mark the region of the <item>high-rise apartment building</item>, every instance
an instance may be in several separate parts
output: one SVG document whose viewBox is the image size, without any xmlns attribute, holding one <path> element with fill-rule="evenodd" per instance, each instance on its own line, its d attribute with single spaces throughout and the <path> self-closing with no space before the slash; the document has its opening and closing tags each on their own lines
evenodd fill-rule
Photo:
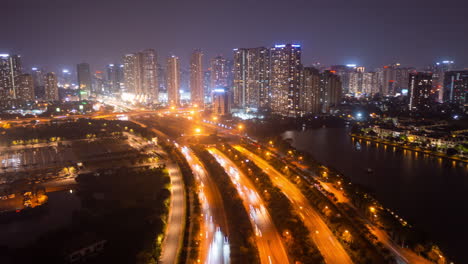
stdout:
<svg viewBox="0 0 468 264">
<path fill-rule="evenodd" d="M 321 113 L 330 113 L 331 108 L 337 106 L 341 101 L 343 89 L 342 88 L 342 84 L 339 76 L 334 74 L 332 71 L 327 70 L 320 74 L 320 93 Z"/>
<path fill-rule="evenodd" d="M 210 65 L 211 77 L 210 75 L 211 80 L 210 81 L 210 89 L 212 90 L 218 88 L 225 88 L 229 86 L 229 79 L 228 81 L 229 75 L 229 71 L 228 64 L 227 60 L 223 57 L 221 56 L 217 56 L 211 60 Z"/>
<path fill-rule="evenodd" d="M 351 73 L 356 71 L 356 65 L 354 64 L 349 64 L 347 65 L 333 65 L 330 67 L 330 71 L 335 74 L 340 78 L 342 84 L 343 94 L 347 94 L 350 93 L 350 75 Z"/>
<path fill-rule="evenodd" d="M 105 94 L 105 85 L 104 72 L 102 71 L 95 71 L 93 75 L 93 87 L 95 93 L 100 94 Z"/>
<path fill-rule="evenodd" d="M 361 95 L 363 92 L 363 82 L 364 74 L 365 73 L 356 71 L 354 72 L 349 73 L 349 93 L 354 95 L 357 96 Z"/>
<path fill-rule="evenodd" d="M 17 77 L 22 74 L 22 69 L 20 56 L 18 55 L 0 54 L 0 99 L 17 99 Z"/>
<path fill-rule="evenodd" d="M 152 49 L 148 49 L 141 52 L 134 53 L 125 55 L 123 60 L 125 91 L 132 94 L 141 102 L 157 102 L 159 94 L 158 72 L 156 52 Z"/>
<path fill-rule="evenodd" d="M 31 70 L 32 78 L 33 76 L 34 90 L 35 97 L 40 99 L 44 98 L 45 94 L 44 79 L 45 81 L 44 70 L 36 67 L 33 67 Z"/>
<path fill-rule="evenodd" d="M 318 70 L 312 67 L 304 67 L 302 73 L 302 85 L 301 83 L 302 90 L 300 99 L 300 103 L 301 107 L 300 107 L 304 114 L 316 114 L 321 112 L 320 101 L 321 96 L 320 85 L 320 74 Z"/>
<path fill-rule="evenodd" d="M 139 56 L 136 54 L 126 54 L 123 58 L 124 71 L 123 69 L 124 76 L 125 92 L 135 94 L 135 95 L 140 94 L 142 90 L 141 88 L 142 78 L 141 74 L 140 67 L 141 62 Z"/>
<path fill-rule="evenodd" d="M 166 83 L 167 83 L 168 105 L 174 106 L 178 106 L 180 103 L 180 73 L 179 58 L 175 56 L 172 56 L 168 58 L 167 63 L 166 75 L 167 79 Z"/>
<path fill-rule="evenodd" d="M 233 76 L 234 74 L 233 89 L 234 105 L 238 107 L 269 108 L 270 78 L 270 52 L 268 48 L 262 47 L 258 48 L 242 48 L 234 50 L 234 63 Z"/>
<path fill-rule="evenodd" d="M 58 83 L 57 78 L 55 73 L 51 72 L 50 72 L 45 75 L 44 83 L 45 85 L 45 95 L 44 99 L 50 101 L 55 101 L 59 100 L 58 87 Z"/>
<path fill-rule="evenodd" d="M 108 64 L 106 67 L 106 73 L 107 89 L 107 93 L 112 94 L 117 94 L 121 92 L 121 88 L 124 86 L 123 81 L 124 80 L 123 73 L 123 68 L 124 66 L 120 64 Z"/>
<path fill-rule="evenodd" d="M 300 102 L 301 66 L 301 46 L 293 44 L 274 45 L 276 46 L 270 49 L 271 69 L 270 87 L 271 93 L 271 108 L 272 112 L 283 116 L 289 116 L 293 117 L 301 115 Z"/>
<path fill-rule="evenodd" d="M 80 100 L 84 100 L 88 99 L 91 94 L 95 92 L 92 86 L 92 82 L 90 66 L 88 63 L 81 63 L 77 65 L 77 78 L 79 89 L 79 94 Z"/>
<path fill-rule="evenodd" d="M 204 108 L 204 101 L 205 95 L 203 81 L 204 81 L 202 61 L 203 57 L 203 54 L 201 50 L 194 50 L 191 56 L 190 63 L 190 82 L 191 102 L 193 105 L 197 105 L 201 108 Z"/>
<path fill-rule="evenodd" d="M 364 72 L 362 78 L 362 93 L 369 96 L 373 95 L 379 92 L 379 85 L 378 74 L 375 72 Z"/>
<path fill-rule="evenodd" d="M 398 93 L 401 93 L 403 89 L 408 89 L 409 77 L 409 73 L 411 69 L 400 67 L 399 63 L 390 65 L 384 66 L 382 70 L 382 76 L 381 91 L 383 95 L 394 95 Z"/>
<path fill-rule="evenodd" d="M 432 70 L 433 74 L 433 84 L 432 91 L 437 94 L 437 102 L 441 102 L 445 101 L 444 96 L 444 84 L 445 72 L 451 71 L 455 68 L 454 63 L 454 61 L 450 61 L 446 60 L 446 61 L 437 62 L 433 67 L 431 70 Z"/>
<path fill-rule="evenodd" d="M 17 93 L 17 97 L 18 99 L 22 99 L 27 101 L 31 101 L 35 100 L 34 88 L 33 77 L 31 74 L 22 74 L 17 77 L 17 88 L 18 86 Z"/>
<path fill-rule="evenodd" d="M 444 102 L 448 102 L 453 104 L 463 109 L 468 103 L 468 70 L 464 70 L 462 71 L 449 71 L 445 72 L 444 81 L 444 87 L 445 87 L 443 96 Z"/>
<path fill-rule="evenodd" d="M 432 73 L 420 72 L 410 73 L 409 78 L 409 110 L 414 111 L 419 111 L 427 109 L 430 107 L 431 98 L 432 82 Z"/>
<path fill-rule="evenodd" d="M 154 102 L 158 102 L 159 91 L 159 87 L 157 75 L 158 71 L 157 64 L 157 56 L 155 50 L 151 49 L 147 49 L 137 54 L 140 56 L 141 66 L 141 70 L 140 68 L 142 79 L 142 85 L 141 83 L 142 92 L 141 97 L 146 101 Z"/>
</svg>

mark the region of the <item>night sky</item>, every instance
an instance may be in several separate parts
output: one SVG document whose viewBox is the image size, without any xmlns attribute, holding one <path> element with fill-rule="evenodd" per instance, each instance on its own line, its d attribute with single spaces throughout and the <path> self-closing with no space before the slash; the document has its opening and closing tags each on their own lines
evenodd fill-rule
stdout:
<svg viewBox="0 0 468 264">
<path fill-rule="evenodd" d="M 345 1 L 287 0 L 250 0 L 225 1 L 221 0 L 67 0 L 2 0 L 0 20 L 0 53 L 22 54 L 25 67 L 38 66 L 55 71 L 62 68 L 74 68 L 76 63 L 89 62 L 94 70 L 102 69 L 105 64 L 118 62 L 123 54 L 146 48 L 154 48 L 158 52 L 159 62 L 165 63 L 166 57 L 171 54 L 179 56 L 185 68 L 193 48 L 202 48 L 208 59 L 219 54 L 232 57 L 232 48 L 243 47 L 271 46 L 277 43 L 300 43 L 303 49 L 303 63 L 307 65 L 317 61 L 323 64 L 341 64 L 354 63 L 370 67 L 397 62 L 410 66 L 424 66 L 443 59 L 454 60 L 460 68 L 468 66 L 468 0 L 415 0 L 411 1 L 349 0 Z"/>
</svg>

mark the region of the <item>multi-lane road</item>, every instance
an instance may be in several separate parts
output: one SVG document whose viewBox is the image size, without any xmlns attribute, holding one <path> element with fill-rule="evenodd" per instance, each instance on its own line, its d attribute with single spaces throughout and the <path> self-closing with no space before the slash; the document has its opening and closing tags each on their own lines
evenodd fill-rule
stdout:
<svg viewBox="0 0 468 264">
<path fill-rule="evenodd" d="M 230 253 L 229 240 L 227 235 L 228 231 L 228 226 L 222 198 L 219 190 L 208 174 L 203 165 L 190 148 L 185 146 L 180 149 L 190 166 L 195 177 L 196 184 L 202 212 L 202 222 L 200 226 L 200 236 L 202 237 L 199 248 L 199 258 L 200 263 L 211 264 L 226 264 L 230 263 Z"/>
<path fill-rule="evenodd" d="M 266 208 L 264 202 L 257 192 L 252 182 L 238 169 L 234 163 L 218 150 L 214 148 L 209 148 L 208 150 L 215 158 L 219 164 L 223 167 L 235 186 L 243 202 L 244 207 L 250 215 L 250 220 L 256 235 L 256 243 L 260 257 L 261 264 L 285 264 L 290 263 L 289 259 L 280 235 L 273 222 L 271 217 Z"/>
<path fill-rule="evenodd" d="M 314 242 L 317 246 L 325 260 L 326 263 L 333 264 L 349 264 L 353 263 L 351 259 L 343 247 L 317 211 L 312 207 L 306 197 L 302 193 L 300 189 L 291 182 L 282 174 L 275 169 L 266 161 L 251 152 L 240 146 L 235 146 L 235 148 L 251 160 L 267 174 L 275 185 L 281 189 L 291 202 L 295 210 L 300 215 L 311 234 Z"/>
<path fill-rule="evenodd" d="M 160 262 L 163 264 L 171 264 L 178 263 L 178 259 L 182 244 L 184 229 L 186 218 L 186 199 L 183 180 L 179 167 L 175 163 L 169 162 L 167 168 L 170 176 L 171 188 L 170 208 L 168 218 L 168 222 L 162 244 L 162 252 L 160 258 Z"/>
</svg>

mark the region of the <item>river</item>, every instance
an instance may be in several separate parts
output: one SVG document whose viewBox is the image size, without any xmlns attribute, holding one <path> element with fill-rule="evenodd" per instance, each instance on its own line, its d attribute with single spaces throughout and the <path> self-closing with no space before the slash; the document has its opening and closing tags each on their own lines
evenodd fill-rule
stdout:
<svg viewBox="0 0 468 264">
<path fill-rule="evenodd" d="M 466 253 L 466 244 L 468 244 L 468 197 L 468 164 L 451 161 L 432 156 L 406 150 L 395 149 L 390 146 L 351 139 L 348 128 L 321 128 L 302 131 L 288 131 L 283 134 L 283 138 L 292 138 L 293 146 L 300 150 L 307 151 L 324 164 L 335 168 L 351 178 L 352 182 L 361 184 L 373 190 L 377 199 L 387 207 L 393 210 L 414 226 L 426 233 L 433 240 L 437 242 L 448 255 L 454 258 L 457 263 L 468 263 L 468 253 Z M 366 168 L 371 168 L 374 173 L 367 173 Z"/>
</svg>

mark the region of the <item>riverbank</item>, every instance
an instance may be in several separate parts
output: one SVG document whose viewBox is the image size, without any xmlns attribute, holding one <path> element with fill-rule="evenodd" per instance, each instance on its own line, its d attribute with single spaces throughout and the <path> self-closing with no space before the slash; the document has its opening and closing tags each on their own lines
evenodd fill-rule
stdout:
<svg viewBox="0 0 468 264">
<path fill-rule="evenodd" d="M 350 133 L 350 137 L 377 143 L 379 143 L 390 146 L 397 147 L 401 149 L 403 149 L 426 154 L 446 159 L 461 162 L 468 163 L 468 159 L 466 158 L 455 156 L 450 156 L 446 154 L 439 152 L 432 151 L 424 149 L 418 147 L 414 147 L 399 143 L 389 141 L 378 138 L 366 136 L 359 135 L 354 133 Z"/>
</svg>

